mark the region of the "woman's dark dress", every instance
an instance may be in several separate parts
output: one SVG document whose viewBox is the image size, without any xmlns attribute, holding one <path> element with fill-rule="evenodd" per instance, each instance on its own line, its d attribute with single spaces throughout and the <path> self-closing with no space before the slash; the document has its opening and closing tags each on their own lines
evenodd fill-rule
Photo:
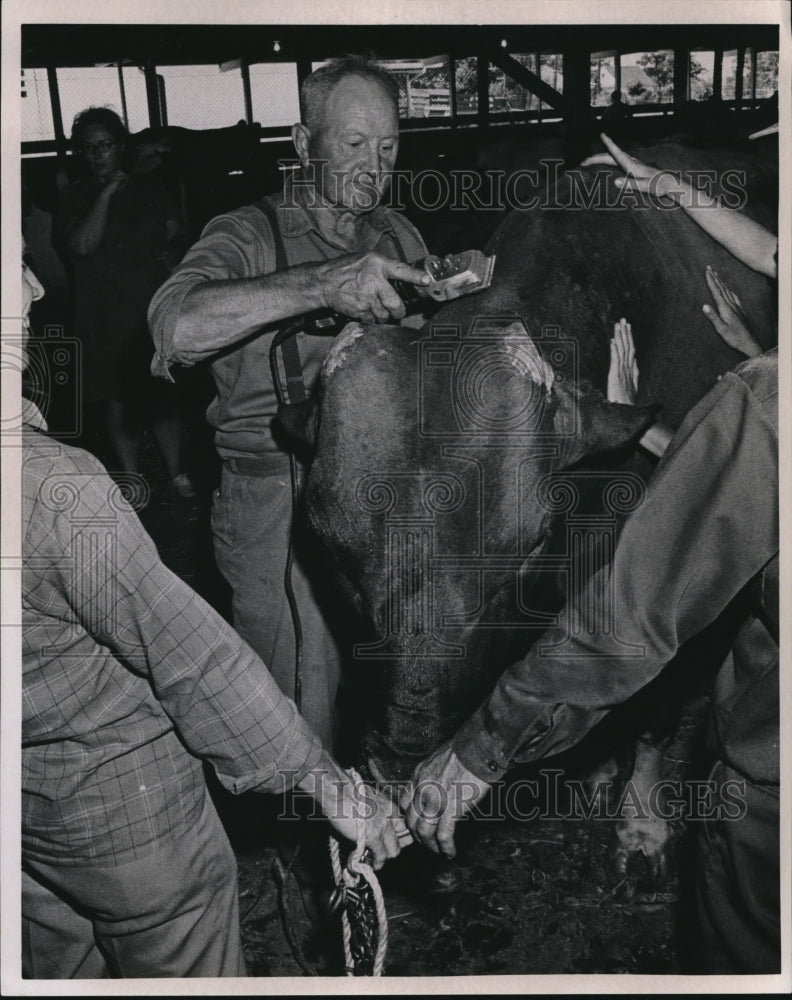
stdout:
<svg viewBox="0 0 792 1000">
<path fill-rule="evenodd" d="M 168 270 L 162 259 L 167 246 L 167 221 L 176 215 L 164 185 L 155 177 L 131 174 L 124 186 L 110 198 L 105 234 L 97 250 L 87 256 L 69 255 L 73 269 L 75 305 L 75 331 L 83 346 L 84 397 L 87 402 L 114 400 L 141 402 L 141 396 L 155 391 L 149 368 L 154 348 L 147 326 L 147 309 L 154 292 L 167 276 Z M 101 190 L 102 182 L 90 177 L 72 184 L 64 193 L 60 210 L 59 227 L 64 240 L 75 223 L 85 216 Z"/>
</svg>

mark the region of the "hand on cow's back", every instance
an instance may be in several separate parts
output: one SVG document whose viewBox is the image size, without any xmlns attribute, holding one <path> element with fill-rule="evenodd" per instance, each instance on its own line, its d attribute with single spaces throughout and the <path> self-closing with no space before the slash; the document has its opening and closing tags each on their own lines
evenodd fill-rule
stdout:
<svg viewBox="0 0 792 1000">
<path fill-rule="evenodd" d="M 386 322 L 403 318 L 406 311 L 404 304 L 391 282 L 396 279 L 417 286 L 427 285 L 430 279 L 425 271 L 399 261 L 388 259 L 375 252 L 345 255 L 317 266 L 317 277 L 321 290 L 321 297 L 325 306 L 342 315 L 365 322 Z"/>
</svg>

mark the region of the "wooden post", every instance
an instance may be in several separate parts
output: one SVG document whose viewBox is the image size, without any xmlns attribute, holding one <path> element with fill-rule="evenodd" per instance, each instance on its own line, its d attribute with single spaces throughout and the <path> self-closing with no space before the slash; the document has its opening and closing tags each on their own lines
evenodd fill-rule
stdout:
<svg viewBox="0 0 792 1000">
<path fill-rule="evenodd" d="M 735 107 L 738 112 L 741 110 L 743 101 L 743 77 L 744 69 L 745 47 L 740 46 L 737 51 L 735 90 Z"/>
<path fill-rule="evenodd" d="M 673 101 L 675 114 L 679 114 L 689 97 L 689 53 L 686 48 L 676 47 L 674 51 L 673 60 L 674 67 L 673 76 Z"/>
<path fill-rule="evenodd" d="M 155 76 L 158 107 L 162 126 L 168 126 L 167 101 L 164 77 L 162 74 L 156 74 Z"/>
<path fill-rule="evenodd" d="M 240 71 L 242 78 L 245 109 L 245 117 L 248 125 L 253 125 L 252 95 L 249 68 L 249 63 L 247 59 L 241 59 Z"/>
<path fill-rule="evenodd" d="M 570 138 L 575 137 L 581 150 L 589 142 L 589 124 L 591 103 L 590 84 L 590 53 L 588 49 L 566 49 L 563 54 L 563 101 L 558 109 L 562 111 Z"/>
<path fill-rule="evenodd" d="M 720 101 L 722 98 L 722 71 L 723 51 L 723 47 L 717 47 L 714 52 L 713 75 L 713 84 L 712 89 L 714 98 Z"/>
<path fill-rule="evenodd" d="M 453 129 L 458 128 L 457 115 L 457 102 L 456 79 L 456 60 L 453 51 L 449 56 L 449 75 L 450 97 L 450 104 L 451 124 Z"/>
<path fill-rule="evenodd" d="M 122 117 L 127 130 L 129 130 L 129 125 L 128 112 L 123 74 L 123 69 L 121 60 L 119 59 L 117 63 L 117 67 L 120 93 L 122 113 Z"/>
<path fill-rule="evenodd" d="M 486 54 L 480 51 L 477 57 L 477 100 L 478 104 L 477 115 L 479 126 L 485 128 L 489 125 L 489 60 Z"/>
<path fill-rule="evenodd" d="M 158 76 L 156 72 L 156 68 L 152 60 L 148 60 L 144 68 L 150 127 L 157 127 L 167 124 L 166 115 L 164 121 L 162 112 L 160 88 Z"/>
<path fill-rule="evenodd" d="M 54 66 L 48 64 L 47 69 L 48 86 L 51 104 L 56 146 L 58 158 L 62 161 L 66 155 L 68 141 L 64 132 L 61 107 L 57 79 L 57 72 Z"/>
<path fill-rule="evenodd" d="M 311 60 L 301 55 L 297 60 L 296 67 L 297 65 L 298 88 L 300 112 L 301 121 L 305 121 L 305 110 L 303 106 L 302 95 L 302 85 L 304 81 L 312 72 L 312 65 Z"/>
</svg>

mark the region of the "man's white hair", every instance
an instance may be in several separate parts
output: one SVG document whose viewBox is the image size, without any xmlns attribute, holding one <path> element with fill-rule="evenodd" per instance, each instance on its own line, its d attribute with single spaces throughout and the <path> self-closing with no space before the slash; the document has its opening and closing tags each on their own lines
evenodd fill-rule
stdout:
<svg viewBox="0 0 792 1000">
<path fill-rule="evenodd" d="M 397 81 L 371 57 L 359 55 L 346 55 L 333 59 L 316 70 L 304 80 L 301 90 L 303 124 L 313 132 L 321 128 L 323 121 L 325 104 L 333 88 L 344 78 L 355 76 L 378 82 L 392 100 L 398 118 L 399 90 Z"/>
</svg>

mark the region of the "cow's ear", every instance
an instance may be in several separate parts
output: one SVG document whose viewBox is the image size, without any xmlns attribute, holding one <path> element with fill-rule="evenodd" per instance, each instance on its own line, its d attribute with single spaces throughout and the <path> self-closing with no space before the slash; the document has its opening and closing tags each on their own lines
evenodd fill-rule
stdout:
<svg viewBox="0 0 792 1000">
<path fill-rule="evenodd" d="M 614 451 L 637 443 L 648 428 L 656 422 L 660 408 L 657 404 L 636 406 L 611 403 L 606 400 L 597 391 L 589 390 L 573 395 L 565 394 L 557 411 L 555 421 L 557 429 L 563 433 L 567 445 L 564 449 L 563 464 L 567 467 L 585 456 Z"/>
</svg>

